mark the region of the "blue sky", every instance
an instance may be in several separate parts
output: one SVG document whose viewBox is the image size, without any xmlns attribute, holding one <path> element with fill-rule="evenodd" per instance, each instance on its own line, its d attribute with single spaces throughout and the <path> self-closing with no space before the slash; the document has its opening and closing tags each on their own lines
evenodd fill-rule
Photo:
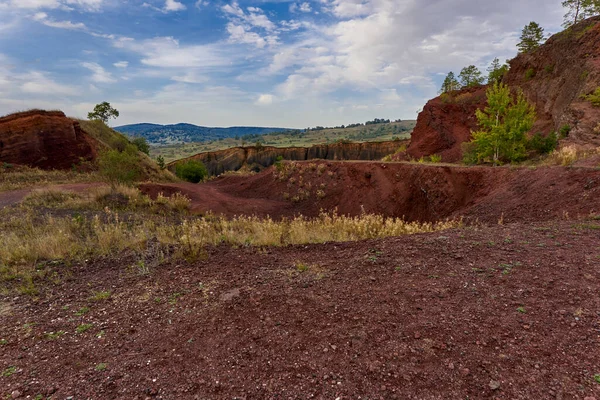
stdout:
<svg viewBox="0 0 600 400">
<path fill-rule="evenodd" d="M 99 102 L 108 101 L 122 113 L 114 125 L 142 122 L 165 123 L 186 122 L 210 126 L 254 125 L 303 128 L 318 125 L 329 126 L 363 121 L 374 118 L 414 119 L 426 101 L 436 95 L 442 79 L 449 70 L 457 72 L 464 66 L 474 64 L 484 70 L 495 56 L 503 60 L 514 57 L 520 31 L 531 20 L 537 21 L 550 33 L 560 30 L 563 12 L 558 0 L 348 0 L 289 1 L 141 0 L 0 0 L 0 114 L 31 108 L 62 109 L 69 115 L 82 118 Z"/>
</svg>

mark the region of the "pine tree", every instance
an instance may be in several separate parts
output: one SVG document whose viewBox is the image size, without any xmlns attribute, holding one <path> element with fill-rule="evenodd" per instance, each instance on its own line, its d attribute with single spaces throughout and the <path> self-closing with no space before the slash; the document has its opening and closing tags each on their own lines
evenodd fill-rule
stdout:
<svg viewBox="0 0 600 400">
<path fill-rule="evenodd" d="M 484 78 L 478 68 L 474 65 L 470 65 L 470 66 L 463 68 L 460 73 L 459 76 L 462 87 L 471 87 L 480 85 L 484 83 Z"/>
<path fill-rule="evenodd" d="M 567 12 L 564 17 L 563 27 L 567 28 L 589 17 L 600 14 L 600 0 L 565 0 L 561 3 L 563 7 L 567 8 Z"/>
<path fill-rule="evenodd" d="M 527 53 L 532 51 L 536 49 L 541 45 L 544 40 L 544 29 L 537 23 L 532 21 L 527 25 L 523 28 L 522 33 L 520 38 L 521 42 L 517 44 L 520 53 Z"/>
<path fill-rule="evenodd" d="M 492 84 L 501 82 L 501 81 L 508 70 L 508 65 L 506 64 L 501 65 L 499 59 L 495 58 L 490 65 L 487 70 L 488 74 L 488 78 L 487 83 Z"/>
<path fill-rule="evenodd" d="M 454 73 L 450 71 L 444 80 L 443 85 L 442 83 L 441 93 L 446 93 L 460 89 L 460 84 L 456 78 Z"/>
<path fill-rule="evenodd" d="M 516 97 L 511 96 L 509 87 L 500 83 L 496 83 L 487 90 L 488 105 L 483 111 L 477 110 L 476 115 L 480 129 L 472 133 L 473 136 L 470 153 L 465 155 L 465 161 L 481 162 L 491 161 L 495 164 L 517 161 L 525 158 L 527 154 L 526 150 L 527 140 L 526 134 L 532 127 L 536 117 L 535 108 L 527 102 L 522 92 L 518 93 Z"/>
</svg>

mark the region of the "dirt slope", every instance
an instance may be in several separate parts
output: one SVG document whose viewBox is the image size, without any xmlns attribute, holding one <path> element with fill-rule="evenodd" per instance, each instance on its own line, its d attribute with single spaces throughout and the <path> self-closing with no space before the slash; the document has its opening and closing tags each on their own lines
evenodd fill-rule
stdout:
<svg viewBox="0 0 600 400">
<path fill-rule="evenodd" d="M 169 164 L 169 169 L 174 170 L 176 164 L 191 159 L 201 161 L 207 168 L 210 175 L 215 176 L 227 171 L 236 171 L 245 166 L 253 170 L 258 171 L 275 163 L 279 156 L 284 160 L 301 161 L 317 159 L 334 160 L 380 160 L 386 156 L 394 153 L 402 145 L 408 141 L 389 141 L 387 142 L 343 143 L 316 145 L 308 148 L 300 147 L 283 148 L 268 146 L 237 147 L 213 152 L 200 153 L 191 157 L 176 161 Z"/>
<path fill-rule="evenodd" d="M 582 95 L 590 94 L 600 86 L 600 17 L 594 17 L 584 21 L 569 29 L 553 36 L 537 50 L 527 54 L 520 54 L 509 62 L 511 68 L 503 81 L 514 89 L 521 89 L 529 101 L 535 104 L 538 119 L 531 133 L 542 133 L 559 132 L 562 127 L 567 126 L 571 128 L 569 136 L 563 141 L 562 145 L 573 144 L 584 147 L 600 147 L 600 107 L 593 107 L 589 101 L 582 99 Z M 436 154 L 441 154 L 445 162 L 456 162 L 462 158 L 461 143 L 469 140 L 471 130 L 476 128 L 475 109 L 485 107 L 485 87 L 477 89 L 467 89 L 438 97 L 429 101 L 420 114 L 407 151 L 408 155 L 414 158 Z"/>
<path fill-rule="evenodd" d="M 598 222 L 565 221 L 546 225 L 513 225 L 459 230 L 366 242 L 288 247 L 265 250 L 214 248 L 203 262 L 166 264 L 145 275 L 135 274 L 136 256 L 94 261 L 83 265 L 54 267 L 66 276 L 61 282 L 43 289 L 38 302 L 25 297 L 0 296 L 0 338 L 4 339 L 0 354 L 0 397 L 33 398 L 39 394 L 58 399 L 218 399 L 412 399 L 417 400 L 466 399 L 515 400 L 600 398 L 598 351 L 600 343 L 600 243 Z M 94 292 L 111 291 L 109 300 L 91 301 Z M 309 267 L 302 273 L 294 265 L 300 261 Z M 82 325 L 89 329 L 77 334 Z"/>
<path fill-rule="evenodd" d="M 15 114 L 0 118 L 0 162 L 25 165 L 46 169 L 69 169 L 83 161 L 90 161 L 96 158 L 96 141 L 82 131 L 78 122 L 68 118 L 61 111 L 51 111 L 34 110 Z"/>
<path fill-rule="evenodd" d="M 226 176 L 201 185 L 181 184 L 164 185 L 148 184 L 142 186 L 142 190 L 154 196 L 161 192 L 169 193 L 180 191 L 192 198 L 194 211 L 200 213 L 210 211 L 231 215 L 251 212 L 262 216 L 269 215 L 275 217 L 299 215 L 317 216 L 321 210 L 336 210 L 343 214 L 356 215 L 365 212 L 405 218 L 409 220 L 431 221 L 462 216 L 494 223 L 503 215 L 506 222 L 548 220 L 569 214 L 573 217 L 600 211 L 600 170 L 591 168 L 540 167 L 535 169 L 525 168 L 508 168 L 442 166 L 401 163 L 343 162 L 322 162 L 286 163 L 280 172 L 275 167 L 253 176 Z"/>
</svg>

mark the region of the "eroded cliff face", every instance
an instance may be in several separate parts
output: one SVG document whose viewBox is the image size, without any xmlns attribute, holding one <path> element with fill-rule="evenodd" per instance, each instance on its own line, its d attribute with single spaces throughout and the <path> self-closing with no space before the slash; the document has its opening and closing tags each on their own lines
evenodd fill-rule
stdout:
<svg viewBox="0 0 600 400">
<path fill-rule="evenodd" d="M 90 161 L 95 159 L 96 151 L 91 138 L 81 130 L 78 122 L 66 117 L 64 113 L 59 111 L 50 111 L 34 110 L 10 115 L 0 118 L 0 162 L 23 165 L 45 169 L 69 169 L 83 161 Z"/>
<path fill-rule="evenodd" d="M 442 156 L 442 162 L 456 162 L 462 159 L 462 153 L 461 149 L 462 143 L 470 140 L 472 130 L 477 128 L 476 110 L 484 108 L 487 104 L 486 95 L 487 86 L 469 88 L 446 94 L 431 100 L 427 103 L 418 117 L 416 126 L 411 136 L 411 141 L 407 151 L 408 156 L 415 159 L 436 154 Z"/>
<path fill-rule="evenodd" d="M 513 89 L 522 90 L 528 100 L 536 106 L 537 120 L 530 134 L 539 133 L 548 134 L 553 131 L 558 132 L 564 127 L 570 127 L 569 136 L 563 140 L 563 144 L 575 144 L 585 147 L 600 147 L 600 107 L 595 107 L 581 96 L 591 93 L 600 86 L 600 17 L 594 17 L 584 21 L 569 29 L 553 36 L 537 50 L 528 54 L 520 54 L 509 62 L 511 68 L 503 81 Z M 475 109 L 482 109 L 486 106 L 485 87 L 467 89 L 440 96 L 429 101 L 419 115 L 416 126 L 411 136 L 411 143 L 407 151 L 408 156 L 414 158 L 439 154 L 445 162 L 456 162 L 462 159 L 462 143 L 470 140 L 472 130 L 477 128 Z"/>
<path fill-rule="evenodd" d="M 200 153 L 191 157 L 170 163 L 169 168 L 174 169 L 176 164 L 190 159 L 194 159 L 203 162 L 211 176 L 219 175 L 227 171 L 236 171 L 245 166 L 257 171 L 272 165 L 277 161 L 279 156 L 284 160 L 299 161 L 318 159 L 329 160 L 379 160 L 395 152 L 405 142 L 401 141 L 383 142 L 343 143 L 317 145 L 307 148 L 300 147 L 282 148 L 267 146 L 238 147 L 219 151 Z"/>
<path fill-rule="evenodd" d="M 600 132 L 594 130 L 600 125 L 600 107 L 595 107 L 581 96 L 591 93 L 600 86 L 600 17 L 595 17 L 584 21 L 571 28 L 553 36 L 537 50 L 529 54 L 521 54 L 509 62 L 510 70 L 505 80 L 509 86 L 521 88 L 529 101 L 535 104 L 538 119 L 532 131 L 547 133 L 558 130 L 567 125 L 571 128 L 567 141 L 585 144 L 600 145 Z"/>
</svg>

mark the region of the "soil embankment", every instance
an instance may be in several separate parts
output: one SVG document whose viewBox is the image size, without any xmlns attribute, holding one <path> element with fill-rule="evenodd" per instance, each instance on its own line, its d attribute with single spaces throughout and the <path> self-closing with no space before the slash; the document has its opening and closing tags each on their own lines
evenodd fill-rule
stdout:
<svg viewBox="0 0 600 400">
<path fill-rule="evenodd" d="M 463 216 L 485 222 L 495 223 L 502 217 L 506 222 L 550 220 L 568 215 L 574 217 L 600 211 L 600 170 L 589 168 L 568 168 L 560 167 L 518 168 L 463 167 L 447 165 L 443 166 L 403 163 L 332 162 L 312 162 L 285 163 L 279 169 L 273 168 L 252 176 L 225 176 L 200 185 L 186 184 L 142 184 L 143 192 L 156 196 L 160 191 L 169 194 L 178 191 L 191 197 L 193 211 L 198 213 L 211 212 L 230 216 L 247 213 L 278 218 L 299 215 L 313 217 L 324 211 L 337 210 L 340 214 L 357 215 L 365 212 L 394 217 L 403 217 L 411 221 L 432 221 Z"/>
<path fill-rule="evenodd" d="M 0 162 L 12 164 L 25 165 L 45 169 L 69 169 L 86 161 L 93 161 L 96 156 L 96 141 L 84 132 L 77 121 L 67 118 L 62 111 L 51 111 L 33 110 L 9 115 L 0 119 Z"/>
<path fill-rule="evenodd" d="M 228 171 L 237 171 L 244 167 L 255 171 L 259 171 L 274 164 L 279 159 L 293 161 L 302 161 L 318 159 L 329 160 L 380 160 L 386 156 L 395 153 L 406 141 L 390 141 L 384 142 L 341 143 L 317 145 L 310 147 L 297 147 L 283 148 L 267 146 L 238 147 L 218 151 L 201 153 L 169 164 L 169 169 L 173 170 L 176 164 L 191 159 L 201 161 L 207 168 L 210 176 L 216 176 Z"/>
</svg>

